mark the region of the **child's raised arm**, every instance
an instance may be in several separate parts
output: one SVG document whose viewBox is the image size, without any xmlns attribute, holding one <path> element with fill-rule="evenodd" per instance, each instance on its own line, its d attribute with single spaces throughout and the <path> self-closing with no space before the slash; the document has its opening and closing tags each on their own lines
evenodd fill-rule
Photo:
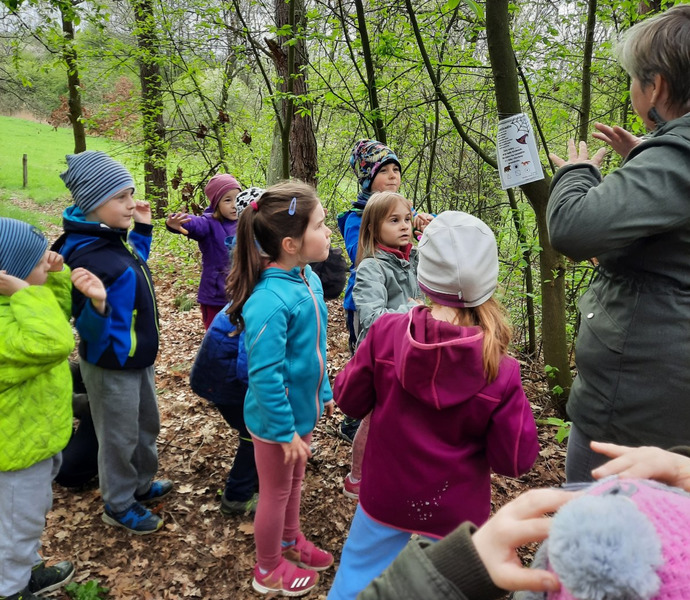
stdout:
<svg viewBox="0 0 690 600">
<path fill-rule="evenodd" d="M 90 299 L 94 307 L 99 314 L 105 314 L 106 310 L 106 301 L 107 295 L 106 290 L 101 280 L 91 272 L 84 268 L 75 268 L 71 275 L 71 279 L 74 287 L 86 297 Z"/>
<path fill-rule="evenodd" d="M 185 213 L 172 213 L 166 220 L 166 226 L 171 230 L 176 231 L 185 235 L 188 235 L 189 231 L 182 226 L 191 221 L 191 217 Z"/>
</svg>

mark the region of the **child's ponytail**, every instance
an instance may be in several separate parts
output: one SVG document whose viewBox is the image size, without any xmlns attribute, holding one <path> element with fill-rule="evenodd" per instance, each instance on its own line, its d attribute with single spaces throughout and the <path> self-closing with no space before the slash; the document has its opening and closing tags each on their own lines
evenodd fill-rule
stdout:
<svg viewBox="0 0 690 600">
<path fill-rule="evenodd" d="M 471 319 L 484 331 L 484 336 L 482 353 L 484 373 L 487 381 L 491 382 L 495 380 L 498 375 L 500 363 L 507 352 L 508 346 L 512 338 L 512 328 L 509 322 L 507 313 L 503 305 L 491 298 L 482 304 L 473 308 L 459 310 L 471 313 Z"/>
<path fill-rule="evenodd" d="M 276 261 L 280 258 L 282 250 L 282 241 L 287 237 L 301 239 L 308 225 L 312 213 L 318 202 L 315 190 L 307 184 L 297 181 L 286 181 L 267 188 L 258 199 L 251 201 L 248 207 L 242 211 L 238 224 L 232 267 L 227 279 L 226 293 L 231 304 L 227 312 L 231 321 L 237 328 L 238 332 L 243 329 L 242 310 L 258 281 L 262 271 L 268 263 Z"/>
</svg>

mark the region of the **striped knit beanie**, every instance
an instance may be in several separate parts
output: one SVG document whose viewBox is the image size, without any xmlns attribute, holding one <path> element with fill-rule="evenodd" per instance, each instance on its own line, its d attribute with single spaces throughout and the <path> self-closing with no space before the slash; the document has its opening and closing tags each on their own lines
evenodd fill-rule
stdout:
<svg viewBox="0 0 690 600">
<path fill-rule="evenodd" d="M 204 192 L 209 200 L 211 209 L 214 211 L 220 201 L 230 190 L 234 189 L 241 190 L 241 187 L 233 175 L 225 174 L 215 174 L 209 181 L 205 187 Z"/>
<path fill-rule="evenodd" d="M 133 177 L 125 167 L 103 152 L 97 151 L 84 151 L 86 152 L 66 156 L 68 167 L 60 176 L 71 193 L 76 206 L 86 215 L 120 192 L 129 188 L 135 189 Z"/>
<path fill-rule="evenodd" d="M 48 242 L 41 232 L 35 227 L 24 222 L 9 218 L 0 218 L 0 269 L 20 279 L 26 279 L 42 258 L 48 246 Z"/>
</svg>

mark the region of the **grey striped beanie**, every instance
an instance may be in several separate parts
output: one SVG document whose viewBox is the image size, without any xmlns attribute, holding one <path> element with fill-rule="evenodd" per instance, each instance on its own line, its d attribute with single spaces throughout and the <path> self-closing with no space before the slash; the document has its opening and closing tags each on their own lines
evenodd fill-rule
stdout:
<svg viewBox="0 0 690 600">
<path fill-rule="evenodd" d="M 68 167 L 60 176 L 71 193 L 75 204 L 86 215 L 121 191 L 130 188 L 135 189 L 133 177 L 125 167 L 102 151 L 86 151 L 84 153 L 66 155 Z"/>
<path fill-rule="evenodd" d="M 42 258 L 48 246 L 48 242 L 41 232 L 35 227 L 27 223 L 13 219 L 0 217 L 0 269 L 20 279 L 26 279 Z"/>
</svg>

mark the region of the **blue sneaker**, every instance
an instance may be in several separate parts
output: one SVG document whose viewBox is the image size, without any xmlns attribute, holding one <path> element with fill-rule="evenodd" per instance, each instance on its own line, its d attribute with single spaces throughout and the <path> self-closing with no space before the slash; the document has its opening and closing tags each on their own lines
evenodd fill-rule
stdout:
<svg viewBox="0 0 690 600">
<path fill-rule="evenodd" d="M 169 494 L 173 488 L 173 482 L 167 479 L 162 479 L 153 481 L 148 491 L 143 494 L 135 494 L 134 498 L 137 502 L 146 504 L 158 501 Z"/>
<path fill-rule="evenodd" d="M 123 511 L 119 512 L 112 511 L 106 503 L 105 510 L 102 516 L 102 520 L 108 524 L 124 528 L 133 533 L 139 535 L 143 535 L 153 533 L 159 530 L 163 524 L 163 519 L 150 511 L 137 502 L 134 502 L 129 508 Z"/>
</svg>

